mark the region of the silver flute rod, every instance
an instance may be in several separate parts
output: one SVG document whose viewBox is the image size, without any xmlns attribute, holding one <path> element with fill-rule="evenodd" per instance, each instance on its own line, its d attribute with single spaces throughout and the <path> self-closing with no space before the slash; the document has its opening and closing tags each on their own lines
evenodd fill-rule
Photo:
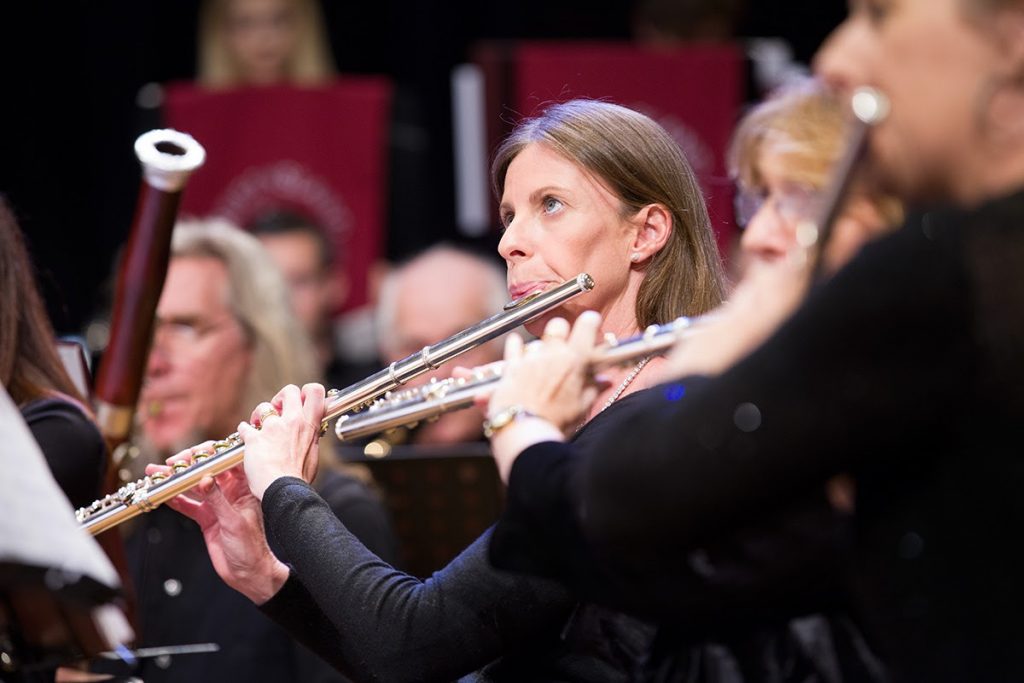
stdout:
<svg viewBox="0 0 1024 683">
<path fill-rule="evenodd" d="M 329 398 L 324 418 L 329 420 L 358 408 L 416 377 L 437 368 L 460 354 L 506 333 L 576 296 L 593 288 L 594 282 L 588 274 L 582 273 L 575 278 L 545 292 L 528 296 L 507 304 L 505 310 L 432 346 L 425 347 L 420 351 L 393 363 L 388 367 L 361 381 L 340 391 L 335 397 Z"/>
<path fill-rule="evenodd" d="M 548 291 L 527 296 L 507 304 L 504 311 L 448 338 L 394 363 L 370 377 L 342 390 L 333 389 L 329 392 L 325 408 L 324 429 L 330 420 L 374 400 L 411 379 L 436 368 L 461 354 L 510 331 L 594 287 L 593 279 L 583 272 L 574 278 Z M 144 512 L 148 512 L 170 499 L 194 487 L 206 476 L 219 474 L 239 464 L 244 459 L 244 444 L 236 432 L 213 445 L 213 453 L 205 458 L 196 457 L 192 466 L 178 468 L 168 477 L 147 476 L 123 486 L 119 490 L 76 511 L 76 517 L 83 528 L 96 535 Z"/>
<path fill-rule="evenodd" d="M 854 92 L 850 101 L 851 121 L 843 154 L 837 161 L 830 173 L 830 181 L 823 191 L 819 213 L 813 221 L 816 233 L 815 254 L 810 277 L 811 282 L 817 282 L 822 279 L 825 263 L 824 253 L 832 236 L 836 221 L 842 211 L 857 171 L 867 150 L 870 129 L 884 121 L 889 112 L 889 100 L 882 92 L 869 87 L 861 87 Z"/>
<path fill-rule="evenodd" d="M 502 376 L 503 364 L 497 363 L 475 369 L 471 376 L 437 381 L 424 386 L 388 395 L 372 404 L 365 411 L 340 417 L 335 427 L 335 433 L 341 441 L 345 442 L 435 418 L 445 413 L 471 407 L 477 398 L 489 390 Z M 595 372 L 635 360 L 644 356 L 664 353 L 689 334 L 700 321 L 709 320 L 710 315 L 697 319 L 682 317 L 668 324 L 651 326 L 640 335 L 607 343 L 596 348 L 588 363 L 588 371 Z"/>
</svg>

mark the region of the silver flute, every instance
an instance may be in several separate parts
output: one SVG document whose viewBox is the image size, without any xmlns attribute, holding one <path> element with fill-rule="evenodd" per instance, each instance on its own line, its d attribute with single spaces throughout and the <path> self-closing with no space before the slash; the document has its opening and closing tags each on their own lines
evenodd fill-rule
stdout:
<svg viewBox="0 0 1024 683">
<path fill-rule="evenodd" d="M 513 330 L 594 287 L 594 281 L 587 273 L 581 273 L 573 279 L 547 291 L 526 296 L 506 304 L 503 311 L 434 345 L 393 363 L 367 378 L 342 390 L 333 389 L 328 392 L 322 431 L 326 431 L 329 421 L 346 413 L 361 408 L 410 380 L 436 368 L 463 353 Z M 125 485 L 116 491 L 76 511 L 76 517 L 80 524 L 94 536 L 144 512 L 148 512 L 170 499 L 194 487 L 206 476 L 219 474 L 242 462 L 244 455 L 244 443 L 237 432 L 213 444 L 211 453 L 196 453 L 192 463 L 177 463 L 169 476 L 151 475 Z"/>
<path fill-rule="evenodd" d="M 472 369 L 471 376 L 434 381 L 420 387 L 388 393 L 368 406 L 364 411 L 340 417 L 335 426 L 335 432 L 341 442 L 349 441 L 400 427 L 412 426 L 422 421 L 435 419 L 445 413 L 470 407 L 478 397 L 490 390 L 502 375 L 504 364 L 500 362 Z M 695 330 L 700 322 L 710 320 L 709 315 L 698 318 L 681 317 L 670 323 L 650 326 L 642 334 L 621 340 L 611 338 L 595 349 L 588 363 L 588 370 L 593 373 L 647 356 L 664 353 Z"/>
</svg>

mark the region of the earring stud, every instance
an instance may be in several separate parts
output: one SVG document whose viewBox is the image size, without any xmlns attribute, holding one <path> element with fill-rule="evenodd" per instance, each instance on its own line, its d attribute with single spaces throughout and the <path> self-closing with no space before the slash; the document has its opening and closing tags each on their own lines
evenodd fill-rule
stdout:
<svg viewBox="0 0 1024 683">
<path fill-rule="evenodd" d="M 634 252 L 631 256 L 630 260 L 634 263 L 636 263 L 640 261 L 641 257 L 640 253 Z"/>
</svg>

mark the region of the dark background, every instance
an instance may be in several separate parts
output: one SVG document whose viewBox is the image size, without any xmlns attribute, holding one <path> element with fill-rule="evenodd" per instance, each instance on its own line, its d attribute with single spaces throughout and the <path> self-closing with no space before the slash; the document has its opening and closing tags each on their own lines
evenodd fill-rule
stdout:
<svg viewBox="0 0 1024 683">
<path fill-rule="evenodd" d="M 11 2 L 0 8 L 0 93 L 0 191 L 12 204 L 27 235 L 56 331 L 63 334 L 80 332 L 100 301 L 115 253 L 127 235 L 139 182 L 139 170 L 132 149 L 135 136 L 158 123 L 155 115 L 135 103 L 141 85 L 194 77 L 198 0 L 67 0 L 60 2 Z M 466 60 L 470 45 L 483 39 L 629 39 L 632 1 L 528 0 L 515 3 L 476 3 L 463 0 L 378 0 L 369 4 L 325 0 L 323 8 L 336 61 L 342 74 L 387 74 L 396 83 L 390 152 L 391 182 L 388 253 L 393 259 L 455 234 L 451 149 L 449 76 L 452 66 Z M 742 36 L 781 36 L 791 44 L 798 60 L 806 62 L 845 13 L 843 0 L 749 0 L 738 33 Z"/>
</svg>

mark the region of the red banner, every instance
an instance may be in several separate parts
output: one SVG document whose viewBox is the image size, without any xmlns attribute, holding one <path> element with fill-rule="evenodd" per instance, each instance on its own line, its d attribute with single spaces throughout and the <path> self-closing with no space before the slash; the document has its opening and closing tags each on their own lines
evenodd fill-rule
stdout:
<svg viewBox="0 0 1024 683">
<path fill-rule="evenodd" d="M 743 96 L 743 57 L 737 45 L 698 45 L 656 50 L 626 44 L 606 43 L 527 43 L 512 46 L 492 44 L 479 51 L 478 59 L 487 74 L 488 99 L 493 119 L 532 114 L 547 104 L 579 97 L 606 99 L 643 112 L 658 121 L 673 136 L 682 149 L 700 180 L 723 256 L 734 228 L 732 205 L 733 189 L 728 176 L 724 156 Z"/>
<path fill-rule="evenodd" d="M 352 288 L 344 309 L 356 308 L 366 302 L 366 276 L 369 265 L 382 254 L 386 205 L 386 144 L 392 86 L 383 78 L 352 78 L 324 88 L 269 87 L 210 92 L 187 83 L 169 86 L 164 113 L 169 126 L 193 135 L 207 150 L 207 163 L 195 173 L 183 197 L 182 214 L 197 216 L 221 216 L 242 227 L 265 213 L 286 210 L 306 215 L 324 228 L 335 249 L 335 261 L 348 272 Z"/>
</svg>

